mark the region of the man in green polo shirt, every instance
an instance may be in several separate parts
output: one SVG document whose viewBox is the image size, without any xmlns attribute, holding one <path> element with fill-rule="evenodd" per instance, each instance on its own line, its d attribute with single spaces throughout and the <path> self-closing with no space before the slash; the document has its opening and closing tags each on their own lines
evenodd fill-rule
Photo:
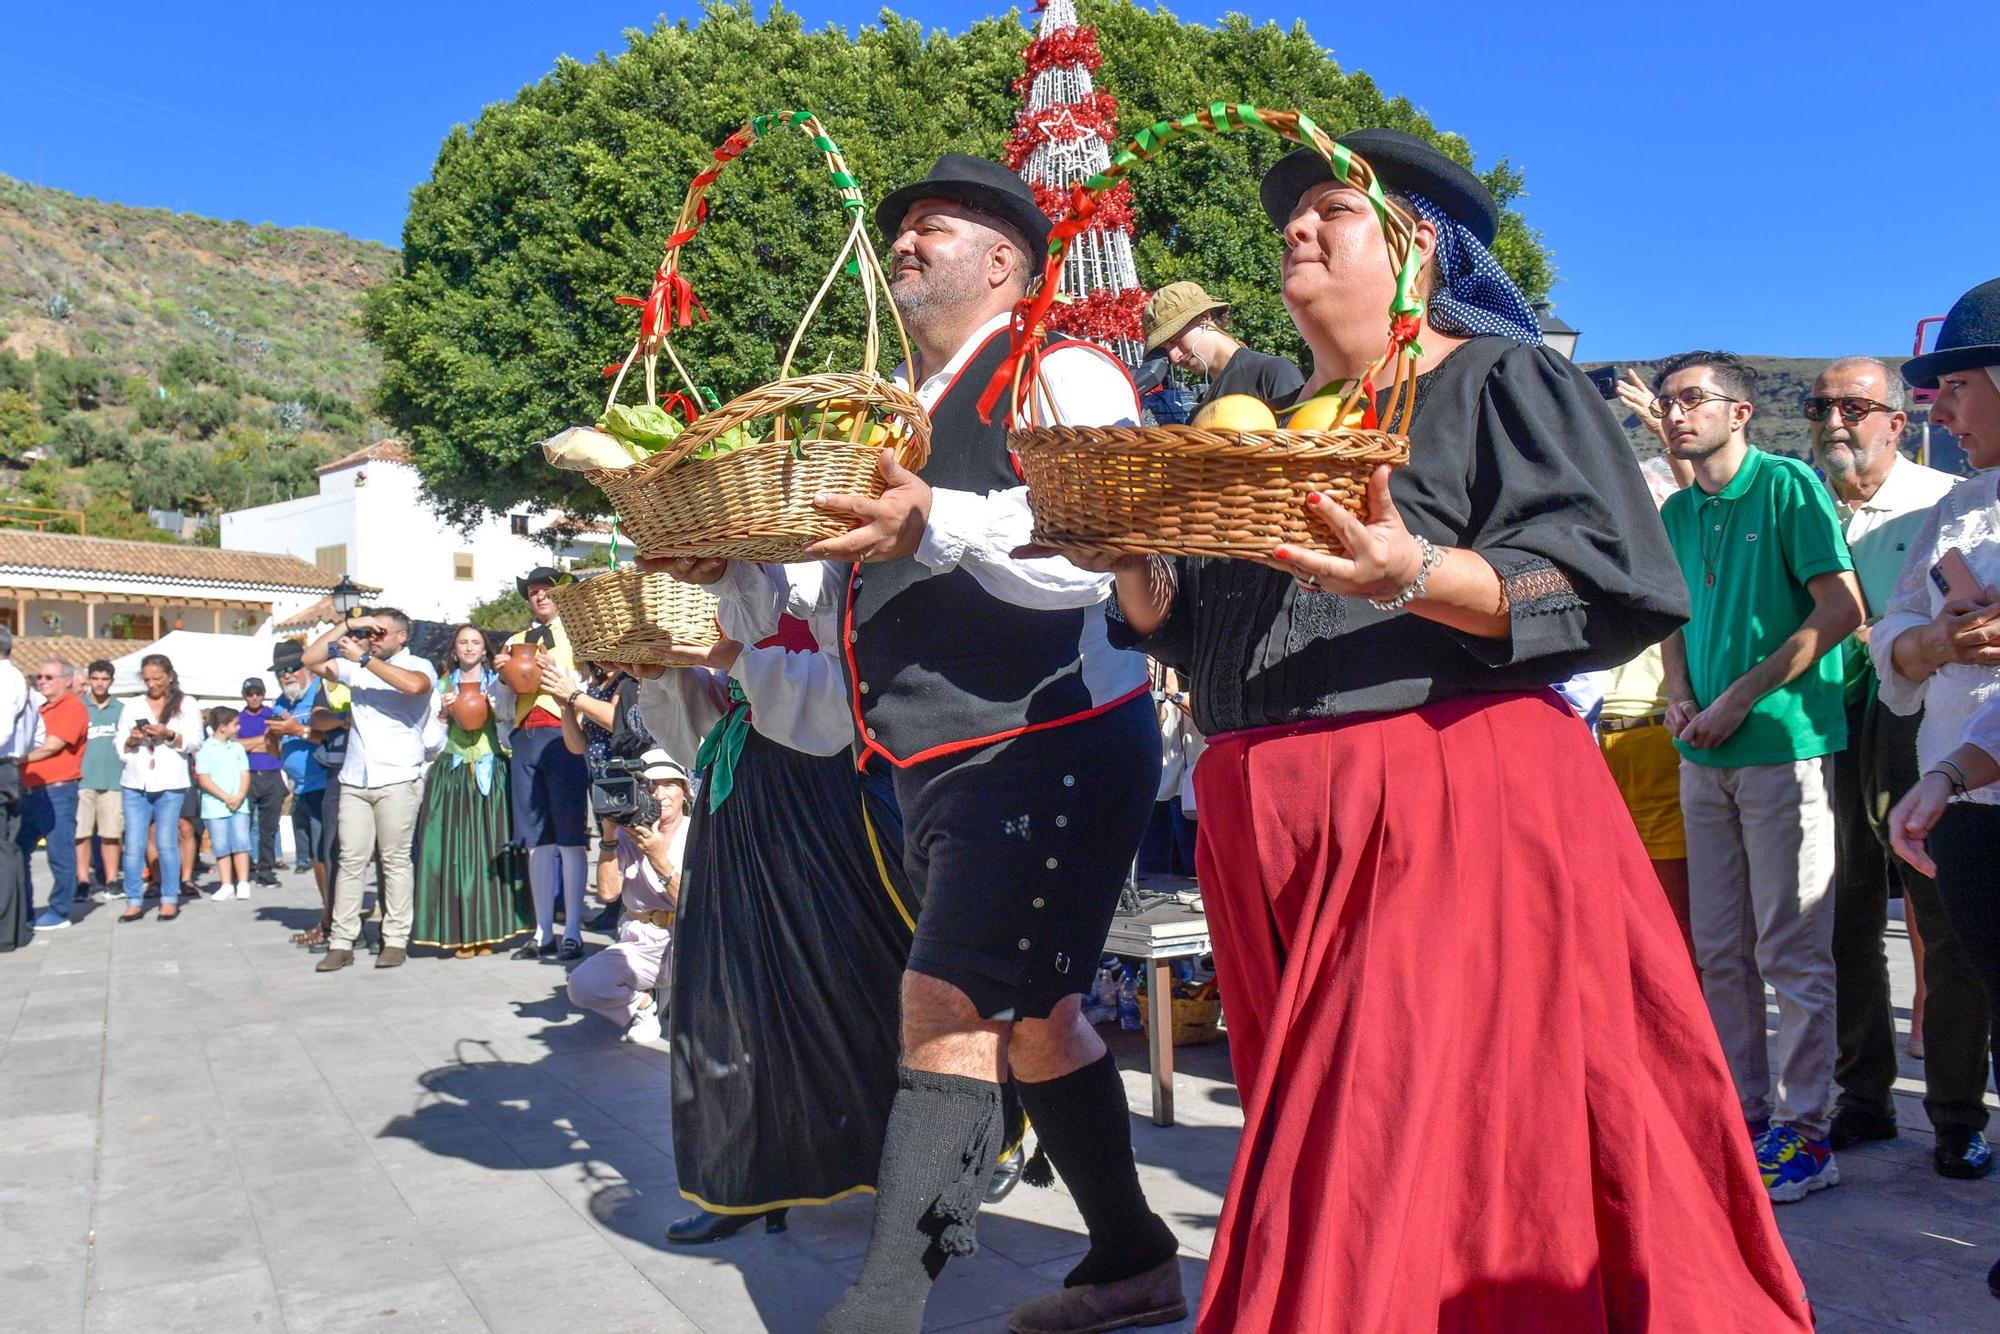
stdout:
<svg viewBox="0 0 2000 1334">
<path fill-rule="evenodd" d="M 1823 487 L 1807 465 L 1748 444 L 1755 373 L 1730 353 L 1694 351 L 1664 362 L 1654 381 L 1670 453 L 1694 467 L 1695 484 L 1668 499 L 1661 514 L 1690 591 L 1692 619 L 1663 645 L 1669 704 L 1665 722 L 1681 753 L 1681 799 L 1688 846 L 1690 919 L 1704 991 L 1753 1136 L 1766 1188 L 1774 1202 L 1790 1202 L 1840 1180 L 1828 1141 L 1836 1047 L 1832 888 L 1835 841 L 1824 758 L 1846 745 L 1840 642 L 1863 623 L 1863 600 L 1844 538 Z M 1778 995 L 1777 1097 L 1766 1052 L 1764 986 L 1768 982 Z"/>
</svg>

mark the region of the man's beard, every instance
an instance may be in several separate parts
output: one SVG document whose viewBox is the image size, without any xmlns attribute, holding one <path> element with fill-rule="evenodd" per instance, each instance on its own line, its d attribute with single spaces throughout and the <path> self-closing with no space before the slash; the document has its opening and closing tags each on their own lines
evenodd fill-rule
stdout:
<svg viewBox="0 0 2000 1334">
<path fill-rule="evenodd" d="M 914 270 L 913 275 L 898 282 L 892 266 L 890 295 L 899 315 L 914 330 L 922 330 L 935 321 L 947 320 L 967 303 L 974 291 L 975 273 L 970 265 L 951 267 L 929 262 Z"/>
<path fill-rule="evenodd" d="M 288 702 L 295 702 L 303 695 L 305 687 L 304 682 L 290 681 L 280 682 L 281 692 Z"/>
</svg>

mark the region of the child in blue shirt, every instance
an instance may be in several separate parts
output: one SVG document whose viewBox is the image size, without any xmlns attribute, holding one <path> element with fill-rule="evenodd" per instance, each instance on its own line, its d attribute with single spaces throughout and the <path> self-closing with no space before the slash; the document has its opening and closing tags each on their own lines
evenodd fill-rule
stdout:
<svg viewBox="0 0 2000 1334">
<path fill-rule="evenodd" d="M 246 801 L 250 783 L 249 755 L 238 740 L 238 710 L 225 706 L 216 706 L 206 715 L 211 734 L 195 754 L 195 781 L 201 791 L 200 814 L 206 826 L 221 884 L 211 897 L 215 901 L 250 898 L 249 864 L 251 815 Z"/>
</svg>

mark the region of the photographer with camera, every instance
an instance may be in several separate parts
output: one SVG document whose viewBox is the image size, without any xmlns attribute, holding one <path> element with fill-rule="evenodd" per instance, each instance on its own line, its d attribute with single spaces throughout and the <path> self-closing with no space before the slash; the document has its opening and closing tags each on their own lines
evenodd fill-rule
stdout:
<svg viewBox="0 0 2000 1334">
<path fill-rule="evenodd" d="M 615 844 L 624 915 L 614 944 L 585 960 L 570 973 L 568 992 L 573 1004 L 600 1014 L 622 1027 L 624 1041 L 647 1042 L 661 1038 L 660 1007 L 653 994 L 670 977 L 672 929 L 678 902 L 691 790 L 686 772 L 658 748 L 640 749 L 636 733 L 622 733 L 592 786 L 592 803 L 598 814 L 616 825 Z"/>
<path fill-rule="evenodd" d="M 379 608 L 338 623 L 306 648 L 301 661 L 307 669 L 327 674 L 350 691 L 349 739 L 339 773 L 338 852 L 329 947 L 315 971 L 332 972 L 350 966 L 359 931 L 365 872 L 380 846 L 384 916 L 378 968 L 399 966 L 405 959 L 413 921 L 413 839 L 420 803 L 425 754 L 424 734 L 437 679 L 432 665 L 408 650 L 409 619 L 397 609 Z"/>
</svg>

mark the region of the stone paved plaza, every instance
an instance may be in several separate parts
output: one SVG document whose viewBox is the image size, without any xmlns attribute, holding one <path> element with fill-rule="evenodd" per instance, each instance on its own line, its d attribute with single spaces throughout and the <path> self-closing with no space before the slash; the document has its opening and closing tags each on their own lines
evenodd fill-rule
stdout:
<svg viewBox="0 0 2000 1334">
<path fill-rule="evenodd" d="M 494 957 L 463 961 L 418 957 L 401 969 L 319 975 L 287 937 L 316 916 L 310 881 L 292 874 L 253 903 L 196 903 L 177 923 L 117 925 L 112 905 L 0 962 L 0 1328 L 25 1331 L 588 1331 L 592 1334 L 809 1330 L 857 1269 L 871 1214 L 867 1197 L 795 1213 L 785 1235 L 749 1230 L 710 1248 L 668 1248 L 661 1229 L 689 1208 L 675 1193 L 665 1050 L 621 1045 L 609 1025 L 567 1007 L 560 968 Z M 1839 1155 L 1845 1184 L 1779 1212 L 1826 1331 L 2000 1329 L 1982 1275 L 2000 1251 L 2000 1181 L 1949 1183 L 1932 1174 L 1916 1064 L 1905 1061 L 1899 1140 Z M 1197 1292 L 1241 1118 L 1222 1046 L 1182 1049 L 1174 1129 L 1150 1124 L 1141 1047 L 1120 1034 L 1138 1156 L 1149 1195 L 1181 1237 L 1188 1291 Z M 1062 1192 L 1022 1187 L 980 1219 L 981 1254 L 948 1268 L 929 1305 L 930 1329 L 999 1330 L 1015 1303 L 1050 1289 L 1085 1247 L 1078 1217 Z M 1908 945 L 1892 926 L 1899 1006 L 1909 1000 Z M 1477 1134 L 1476 1108 L 1461 1125 L 1411 1127 L 1412 1134 Z"/>
</svg>

